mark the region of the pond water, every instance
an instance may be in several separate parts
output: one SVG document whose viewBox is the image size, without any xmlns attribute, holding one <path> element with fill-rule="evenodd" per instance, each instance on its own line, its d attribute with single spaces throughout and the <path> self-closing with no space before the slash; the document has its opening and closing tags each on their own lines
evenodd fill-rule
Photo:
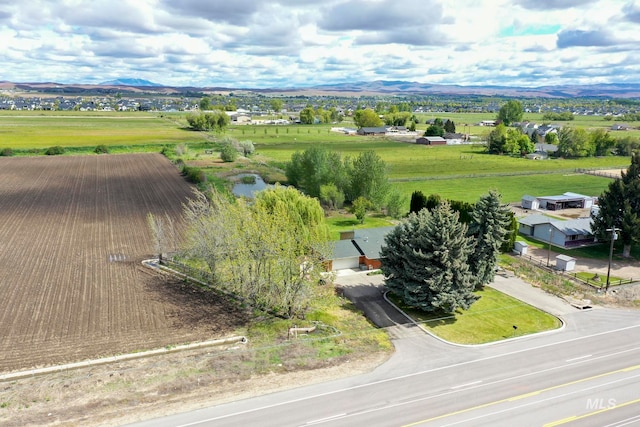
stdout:
<svg viewBox="0 0 640 427">
<path fill-rule="evenodd" d="M 232 193 L 237 197 L 253 198 L 256 192 L 273 187 L 270 185 L 265 183 L 261 176 L 257 174 L 240 174 L 233 177 L 239 181 L 234 184 L 232 189 Z M 254 177 L 255 182 L 250 184 L 246 184 L 241 182 L 244 177 Z"/>
</svg>

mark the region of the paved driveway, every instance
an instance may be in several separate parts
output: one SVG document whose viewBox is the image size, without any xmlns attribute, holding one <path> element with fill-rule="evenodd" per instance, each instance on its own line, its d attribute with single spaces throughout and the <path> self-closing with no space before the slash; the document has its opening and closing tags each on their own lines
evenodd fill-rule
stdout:
<svg viewBox="0 0 640 427">
<path fill-rule="evenodd" d="M 351 300 L 357 308 L 363 311 L 369 320 L 379 327 L 386 328 L 402 325 L 406 328 L 411 325 L 410 320 L 400 313 L 383 298 L 384 288 L 384 278 L 382 274 L 367 275 L 367 272 L 344 271 L 338 275 L 336 282 L 343 287 L 345 296 Z M 563 299 L 547 293 L 539 288 L 533 286 L 517 277 L 504 277 L 496 274 L 494 282 L 489 286 L 551 314 L 561 317 L 566 314 L 575 312 L 579 310 Z"/>
</svg>

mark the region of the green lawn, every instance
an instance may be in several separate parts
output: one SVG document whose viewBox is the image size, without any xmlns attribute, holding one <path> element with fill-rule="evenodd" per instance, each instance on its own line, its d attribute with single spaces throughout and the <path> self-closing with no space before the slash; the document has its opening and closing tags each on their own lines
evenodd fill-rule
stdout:
<svg viewBox="0 0 640 427">
<path fill-rule="evenodd" d="M 466 311 L 459 310 L 453 315 L 430 315 L 420 311 L 407 309 L 401 306 L 415 321 L 420 323 L 430 331 L 444 340 L 460 344 L 481 344 L 559 328 L 562 324 L 557 318 L 496 290 L 486 286 L 483 290 L 475 293 L 481 297 Z M 512 328 L 515 324 L 517 329 Z"/>
<path fill-rule="evenodd" d="M 500 175 L 477 177 L 430 179 L 406 181 L 393 181 L 391 185 L 409 198 L 413 191 L 422 191 L 425 195 L 438 194 L 444 198 L 464 201 L 474 203 L 483 195 L 493 189 L 498 191 L 502 196 L 502 201 L 508 203 L 520 201 L 525 194 L 537 196 L 548 195 L 558 195 L 570 191 L 590 196 L 600 195 L 608 186 L 610 179 L 596 176 L 570 173 L 551 173 L 547 174 L 523 175 Z"/>
<path fill-rule="evenodd" d="M 326 218 L 326 222 L 329 228 L 330 238 L 332 240 L 338 240 L 342 231 L 348 231 L 365 228 L 373 228 L 390 226 L 394 224 L 390 218 L 378 215 L 367 215 L 363 224 L 360 224 L 353 214 L 343 213 L 342 214 L 334 213 Z"/>
</svg>

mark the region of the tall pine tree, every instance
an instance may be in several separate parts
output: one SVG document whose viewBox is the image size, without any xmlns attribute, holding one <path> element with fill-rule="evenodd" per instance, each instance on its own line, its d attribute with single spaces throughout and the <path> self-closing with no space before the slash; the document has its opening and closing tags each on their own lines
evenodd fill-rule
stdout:
<svg viewBox="0 0 640 427">
<path fill-rule="evenodd" d="M 475 281 L 468 265 L 468 259 L 474 248 L 472 239 L 467 236 L 467 226 L 459 221 L 458 214 L 452 210 L 447 202 L 443 202 L 436 208 L 431 211 L 424 209 L 417 213 L 411 213 L 407 219 L 388 234 L 381 252 L 382 270 L 387 277 L 386 284 L 390 291 L 397 295 L 408 305 L 429 312 L 439 311 L 449 313 L 459 308 L 468 309 L 477 298 L 473 293 Z"/>
<path fill-rule="evenodd" d="M 623 244 L 623 257 L 629 257 L 632 244 L 640 241 L 640 152 L 633 152 L 631 159 L 631 164 L 620 180 L 616 180 L 610 183 L 607 190 L 600 196 L 598 202 L 599 208 L 598 212 L 593 218 L 592 230 L 599 240 L 607 242 L 611 240 L 611 229 L 615 227 L 618 231 L 618 235 Z"/>
<path fill-rule="evenodd" d="M 474 237 L 476 242 L 474 250 L 469 259 L 470 269 L 476 280 L 476 289 L 480 289 L 485 285 L 492 282 L 494 278 L 500 249 L 508 236 L 511 212 L 508 206 L 500 203 L 500 195 L 494 191 L 490 191 L 487 195 L 483 195 L 476 204 L 471 214 L 472 220 L 469 226 L 469 234 Z"/>
</svg>

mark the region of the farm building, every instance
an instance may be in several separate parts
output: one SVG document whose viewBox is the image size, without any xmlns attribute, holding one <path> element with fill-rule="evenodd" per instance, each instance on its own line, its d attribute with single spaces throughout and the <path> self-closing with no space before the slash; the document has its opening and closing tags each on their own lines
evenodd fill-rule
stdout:
<svg viewBox="0 0 640 427">
<path fill-rule="evenodd" d="M 429 145 L 446 145 L 448 141 L 441 137 L 435 136 L 424 136 L 416 139 L 416 144 Z"/>
<path fill-rule="evenodd" d="M 387 131 L 387 127 L 363 127 L 359 129 L 358 129 L 357 133 L 360 135 L 367 135 L 371 136 L 378 135 L 386 135 Z"/>
<path fill-rule="evenodd" d="M 539 203 L 537 198 L 533 196 L 527 195 L 526 195 L 522 197 L 521 202 L 521 206 L 523 209 L 527 209 L 534 210 L 539 209 Z"/>
<path fill-rule="evenodd" d="M 333 254 L 331 262 L 331 270 L 335 271 L 343 269 L 375 269 L 380 268 L 380 251 L 384 243 L 384 238 L 395 226 L 384 227 L 365 229 L 360 229 L 341 233 L 340 240 L 334 243 Z"/>
<path fill-rule="evenodd" d="M 571 220 L 557 220 L 544 215 L 530 215 L 519 220 L 519 233 L 553 245 L 558 247 L 569 248 L 595 243 L 595 238 L 592 233 L 591 228 L 592 222 L 590 218 L 582 218 Z"/>
<path fill-rule="evenodd" d="M 443 137 L 446 141 L 447 145 L 463 144 L 467 142 L 468 140 L 468 135 L 460 133 L 452 133 L 448 132 L 443 135 Z"/>
<path fill-rule="evenodd" d="M 521 199 L 521 206 L 525 209 L 535 209 L 558 210 L 575 208 L 582 209 L 590 209 L 594 203 L 594 198 L 592 197 L 570 192 L 567 192 L 558 196 L 551 196 L 537 197 L 526 195 Z"/>
</svg>

